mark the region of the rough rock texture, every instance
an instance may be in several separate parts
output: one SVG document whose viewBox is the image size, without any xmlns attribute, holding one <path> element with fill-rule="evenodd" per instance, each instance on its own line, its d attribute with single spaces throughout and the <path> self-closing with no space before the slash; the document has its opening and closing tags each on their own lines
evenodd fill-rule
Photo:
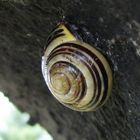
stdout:
<svg viewBox="0 0 140 140">
<path fill-rule="evenodd" d="M 0 0 L 0 88 L 20 110 L 28 112 L 32 115 L 32 119 L 30 123 L 38 122 L 48 130 L 53 136 L 55 140 L 140 140 L 140 58 L 140 0 L 57 0 L 18 0 Z M 112 95 L 106 105 L 95 112 L 83 113 L 73 111 L 63 106 L 55 100 L 49 92 L 45 84 L 41 71 L 41 58 L 48 34 L 53 28 L 63 17 L 76 24 L 87 29 L 93 36 L 93 38 L 87 36 L 87 41 L 92 42 L 105 53 L 111 62 L 114 73 L 114 83 Z"/>
</svg>

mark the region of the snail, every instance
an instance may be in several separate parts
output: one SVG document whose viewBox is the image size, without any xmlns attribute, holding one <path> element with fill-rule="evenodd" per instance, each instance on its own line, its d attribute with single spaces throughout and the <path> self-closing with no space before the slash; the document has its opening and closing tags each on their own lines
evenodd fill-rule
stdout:
<svg viewBox="0 0 140 140">
<path fill-rule="evenodd" d="M 42 58 L 42 70 L 43 76 L 48 87 L 50 91 L 57 100 L 64 105 L 69 108 L 78 111 L 85 112 L 90 111 L 94 111 L 103 105 L 107 100 L 111 93 L 112 85 L 112 71 L 110 65 L 107 60 L 105 56 L 97 49 L 89 44 L 83 41 L 78 33 L 74 31 L 74 28 L 67 23 L 59 23 L 56 27 L 51 33 L 48 38 L 47 43 L 44 54 Z"/>
</svg>

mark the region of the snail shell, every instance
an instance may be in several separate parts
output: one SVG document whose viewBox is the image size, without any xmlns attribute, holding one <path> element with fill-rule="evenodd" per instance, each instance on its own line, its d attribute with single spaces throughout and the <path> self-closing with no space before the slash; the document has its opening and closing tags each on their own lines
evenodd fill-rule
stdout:
<svg viewBox="0 0 140 140">
<path fill-rule="evenodd" d="M 52 32 L 48 38 L 46 48 L 44 54 L 42 58 L 42 70 L 43 76 L 50 91 L 59 102 L 72 109 L 78 111 L 94 111 L 105 103 L 109 96 L 111 92 L 112 86 L 112 72 L 110 66 L 107 61 L 103 54 L 92 46 L 84 42 L 80 39 L 78 37 L 72 30 L 69 25 L 64 23 L 60 23 Z"/>
</svg>

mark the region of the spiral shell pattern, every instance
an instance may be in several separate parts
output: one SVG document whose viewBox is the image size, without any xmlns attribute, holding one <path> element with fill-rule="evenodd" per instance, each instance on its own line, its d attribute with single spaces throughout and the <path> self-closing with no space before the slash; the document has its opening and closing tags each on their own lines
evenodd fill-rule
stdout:
<svg viewBox="0 0 140 140">
<path fill-rule="evenodd" d="M 108 98 L 111 92 L 112 86 L 112 72 L 110 66 L 105 58 L 100 51 L 99 51 L 92 46 L 76 38 L 76 34 L 75 36 L 66 24 L 59 24 L 51 33 L 48 39 L 48 43 L 46 47 L 44 55 L 42 58 L 42 72 L 47 85 L 50 91 L 54 96 L 57 100 L 66 106 L 74 110 L 81 111 L 93 111 L 104 104 Z"/>
</svg>

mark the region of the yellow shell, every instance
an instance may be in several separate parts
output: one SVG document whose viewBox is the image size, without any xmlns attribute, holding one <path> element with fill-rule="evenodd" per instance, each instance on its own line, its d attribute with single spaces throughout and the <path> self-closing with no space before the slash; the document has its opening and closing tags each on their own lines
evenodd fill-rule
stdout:
<svg viewBox="0 0 140 140">
<path fill-rule="evenodd" d="M 59 102 L 68 107 L 74 110 L 79 111 L 94 111 L 105 103 L 109 96 L 111 92 L 112 86 L 112 71 L 108 62 L 101 52 L 96 49 L 92 46 L 84 42 L 76 37 L 68 26 L 67 24 L 61 23 L 53 30 L 48 39 L 48 43 L 45 50 L 44 55 L 42 58 L 42 70 L 43 76 L 50 91 Z"/>
</svg>

